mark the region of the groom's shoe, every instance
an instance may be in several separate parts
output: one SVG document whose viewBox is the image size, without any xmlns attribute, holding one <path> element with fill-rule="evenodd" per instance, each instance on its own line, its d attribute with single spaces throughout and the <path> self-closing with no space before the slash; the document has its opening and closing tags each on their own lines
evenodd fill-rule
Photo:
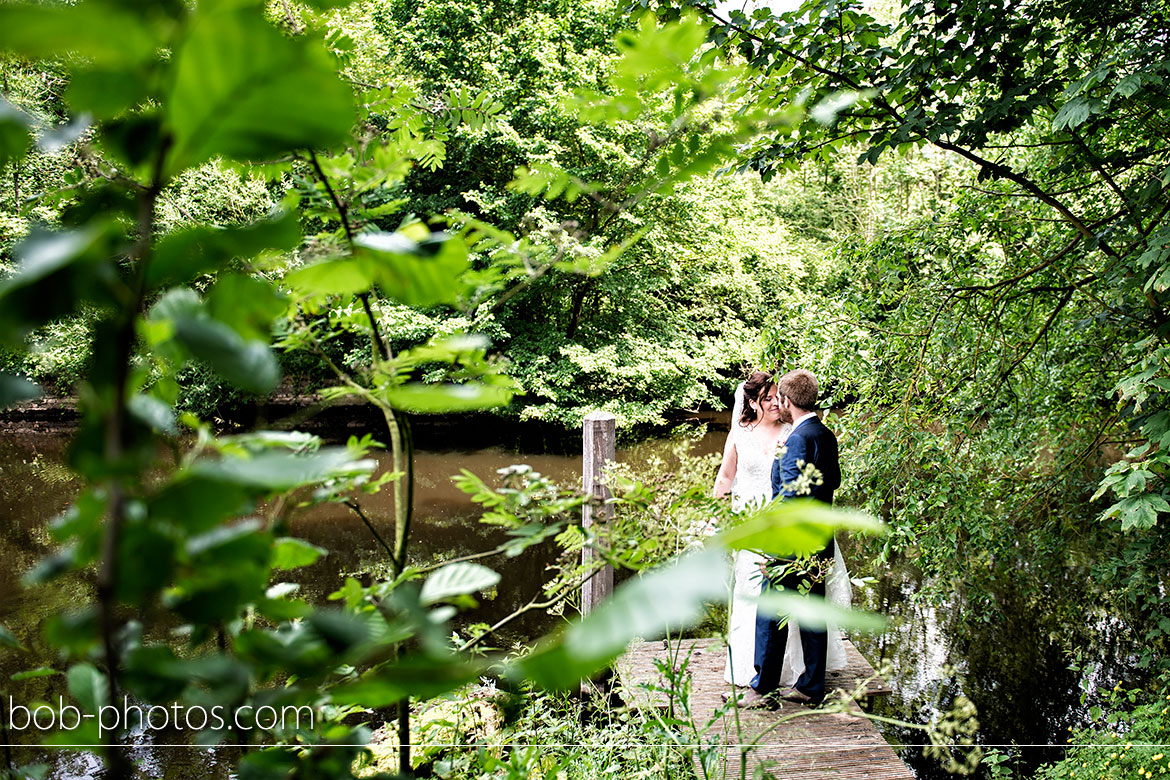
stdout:
<svg viewBox="0 0 1170 780">
<path fill-rule="evenodd" d="M 786 701 L 809 705 L 814 704 L 810 696 L 804 693 L 794 687 L 784 691 L 778 695 L 780 698 Z"/>
</svg>

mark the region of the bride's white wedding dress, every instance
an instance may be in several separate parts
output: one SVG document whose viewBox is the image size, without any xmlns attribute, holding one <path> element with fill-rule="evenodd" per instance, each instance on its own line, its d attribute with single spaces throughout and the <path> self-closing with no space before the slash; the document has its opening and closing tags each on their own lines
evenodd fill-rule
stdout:
<svg viewBox="0 0 1170 780">
<path fill-rule="evenodd" d="M 754 657 L 756 618 L 755 599 L 761 590 L 761 575 L 757 564 L 764 560 L 758 553 L 742 550 L 736 552 L 735 559 L 728 640 L 729 646 L 724 676 L 727 681 L 739 686 L 748 686 L 755 674 Z M 738 423 L 737 413 L 733 418 L 730 435 L 736 450 L 736 473 L 732 486 L 732 507 L 736 511 L 758 507 L 771 499 L 771 475 L 776 453 L 762 449 Z M 847 607 L 851 600 L 850 582 L 839 546 L 835 546 L 834 565 L 826 586 L 826 599 L 832 603 Z M 791 687 L 804 669 L 803 655 L 796 622 L 790 619 L 781 686 Z M 844 645 L 840 632 L 834 625 L 829 625 L 826 671 L 841 670 L 846 664 Z"/>
</svg>

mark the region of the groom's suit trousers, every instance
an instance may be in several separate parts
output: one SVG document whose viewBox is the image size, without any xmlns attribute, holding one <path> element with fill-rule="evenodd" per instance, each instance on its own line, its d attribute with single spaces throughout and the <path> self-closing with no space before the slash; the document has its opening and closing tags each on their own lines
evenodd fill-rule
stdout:
<svg viewBox="0 0 1170 780">
<path fill-rule="evenodd" d="M 788 623 L 781 627 L 777 616 L 760 613 L 756 618 L 755 652 L 754 660 L 757 673 L 750 686 L 763 696 L 778 689 L 782 674 L 789 629 Z M 804 671 L 796 681 L 794 687 L 809 697 L 815 704 L 824 699 L 826 687 L 825 678 L 827 659 L 828 635 L 824 628 L 812 629 L 801 626 L 799 632 L 805 667 Z M 790 573 L 780 580 L 779 586 L 793 593 L 797 593 L 803 579 L 800 574 Z M 809 592 L 823 598 L 825 594 L 825 584 L 823 580 L 813 583 Z M 828 546 L 816 556 L 832 560 L 835 553 L 834 542 L 830 541 Z M 763 587 L 764 591 L 780 589 L 766 581 Z"/>
</svg>

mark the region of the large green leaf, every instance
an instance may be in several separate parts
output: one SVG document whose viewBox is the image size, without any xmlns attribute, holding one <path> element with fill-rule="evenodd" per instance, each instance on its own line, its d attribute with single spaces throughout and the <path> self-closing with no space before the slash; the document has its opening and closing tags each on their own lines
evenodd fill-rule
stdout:
<svg viewBox="0 0 1170 780">
<path fill-rule="evenodd" d="M 439 233 L 417 243 L 399 233 L 378 232 L 362 234 L 355 239 L 355 254 L 359 257 L 366 257 L 374 262 L 376 283 L 385 295 L 404 304 L 421 307 L 454 303 L 460 291 L 459 279 L 469 266 L 466 246 L 461 239 Z"/>
<path fill-rule="evenodd" d="M 31 116 L 17 108 L 0 96 L 0 168 L 6 165 L 11 161 L 22 159 L 27 153 L 31 144 L 31 137 L 30 132 L 34 122 Z"/>
<path fill-rule="evenodd" d="M 280 380 L 280 367 L 275 357 L 265 342 L 258 340 L 246 340 L 228 325 L 206 317 L 181 317 L 174 319 L 175 335 L 194 356 L 204 362 L 227 381 L 245 391 L 262 394 L 272 391 Z"/>
<path fill-rule="evenodd" d="M 822 598 L 810 595 L 802 595 L 788 591 L 766 591 L 758 597 L 757 610 L 762 613 L 791 617 L 802 627 L 823 629 L 827 626 L 869 632 L 881 632 L 886 624 L 885 618 L 878 614 L 842 608 Z"/>
<path fill-rule="evenodd" d="M 226 482 L 213 476 L 203 476 L 186 472 L 179 475 L 155 494 L 150 503 L 149 513 L 154 520 L 171 522 L 194 533 L 209 530 L 228 518 L 246 514 L 252 510 L 254 503 L 246 487 L 238 484 Z"/>
<path fill-rule="evenodd" d="M 354 294 L 368 290 L 373 287 L 376 272 L 373 263 L 363 258 L 344 257 L 325 260 L 302 267 L 286 275 L 284 281 L 292 289 L 304 294 L 313 296 Z"/>
<path fill-rule="evenodd" d="M 34 59 L 55 58 L 70 54 L 81 55 L 88 63 L 137 63 L 153 57 L 157 44 L 139 16 L 128 13 L 110 4 L 89 0 L 72 6 L 56 5 L 39 5 L 10 3 L 0 6 L 0 48 Z"/>
<path fill-rule="evenodd" d="M 283 537 L 275 541 L 272 566 L 276 569 L 285 570 L 303 567 L 313 564 L 321 557 L 328 554 L 326 550 L 303 540 L 293 537 Z"/>
<path fill-rule="evenodd" d="M 422 605 L 430 605 L 457 596 L 471 594 L 495 586 L 501 579 L 500 574 L 487 567 L 470 562 L 458 562 L 441 567 L 427 578 L 423 585 L 419 598 Z"/>
<path fill-rule="evenodd" d="M 347 136 L 354 120 L 352 92 L 339 78 L 334 64 L 318 42 L 284 36 L 264 19 L 261 3 L 235 8 L 199 3 L 187 36 L 174 53 L 174 81 L 166 101 L 167 123 L 174 139 L 169 168 L 174 172 L 218 155 L 239 159 L 263 159 L 292 149 L 330 146 L 341 143 Z"/>
<path fill-rule="evenodd" d="M 725 551 L 712 548 L 687 556 L 665 567 L 646 574 L 623 585 L 593 612 L 512 665 L 510 675 L 528 678 L 541 687 L 556 689 L 570 689 L 618 657 L 635 637 L 656 638 L 669 629 L 684 629 L 702 616 L 704 602 L 726 599 L 730 561 Z"/>
<path fill-rule="evenodd" d="M 222 274 L 206 295 L 205 305 L 213 318 L 230 326 L 245 338 L 266 339 L 271 335 L 273 321 L 287 310 L 285 295 L 273 284 L 262 278 L 239 274 Z"/>
<path fill-rule="evenodd" d="M 494 408 L 507 404 L 512 398 L 512 388 L 502 385 L 491 385 L 475 382 L 460 384 L 432 384 L 420 382 L 412 382 L 386 389 L 383 394 L 387 402 L 395 408 L 416 413 L 446 413 L 471 411 Z"/>
<path fill-rule="evenodd" d="M 749 549 L 779 556 L 812 554 L 822 549 L 838 528 L 857 532 L 882 533 L 885 525 L 862 513 L 835 509 L 821 502 L 811 499 L 774 501 L 740 524 L 720 534 L 712 540 L 712 544 L 732 549 Z"/>
<path fill-rule="evenodd" d="M 147 81 L 139 70 L 131 68 L 110 68 L 80 71 L 72 76 L 65 92 L 66 101 L 74 113 L 88 113 L 99 119 L 110 119 L 142 103 L 149 96 Z"/>
<path fill-rule="evenodd" d="M 371 473 L 377 463 L 372 460 L 354 460 L 345 448 L 326 448 L 317 453 L 296 455 L 280 452 L 264 452 L 249 458 L 225 457 L 218 460 L 201 460 L 192 467 L 191 472 L 198 477 L 246 487 L 261 492 L 287 491 L 306 485 L 314 485 L 329 479 L 358 476 Z"/>
<path fill-rule="evenodd" d="M 473 657 L 457 656 L 441 659 L 422 656 L 411 656 L 356 681 L 339 686 L 331 692 L 335 704 L 353 704 L 368 708 L 385 707 L 409 696 L 427 699 L 443 694 L 475 680 L 488 667 L 485 660 Z"/>
<path fill-rule="evenodd" d="M 18 403 L 40 397 L 42 393 L 39 386 L 23 378 L 7 374 L 0 374 L 0 409 L 8 407 Z"/>
<path fill-rule="evenodd" d="M 70 693 L 88 714 L 97 714 L 99 708 L 107 703 L 109 687 L 105 675 L 92 665 L 88 663 L 79 663 L 70 668 L 67 673 L 68 688 Z"/>
<path fill-rule="evenodd" d="M 376 286 L 388 297 L 404 304 L 423 307 L 455 302 L 461 289 L 460 277 L 468 268 L 467 250 L 462 240 L 437 233 L 421 242 L 416 242 L 402 233 L 377 232 L 364 234 L 355 238 L 355 248 L 352 256 L 329 259 L 302 268 L 288 275 L 285 281 L 295 290 L 310 295 L 342 295 L 366 291 Z"/>
<path fill-rule="evenodd" d="M 20 264 L 15 274 L 0 284 L 0 341 L 16 345 L 35 327 L 73 312 L 80 302 L 102 300 L 113 280 L 113 269 L 105 262 L 110 245 L 109 236 L 103 225 L 93 225 L 77 231 L 35 231 L 13 249 Z"/>
<path fill-rule="evenodd" d="M 299 243 L 302 237 L 297 215 L 290 211 L 245 227 L 220 228 L 205 226 L 187 228 L 168 234 L 159 240 L 146 273 L 147 283 L 152 288 L 187 283 L 199 275 L 219 270 L 234 258 L 250 259 L 266 249 L 291 250 Z"/>
</svg>

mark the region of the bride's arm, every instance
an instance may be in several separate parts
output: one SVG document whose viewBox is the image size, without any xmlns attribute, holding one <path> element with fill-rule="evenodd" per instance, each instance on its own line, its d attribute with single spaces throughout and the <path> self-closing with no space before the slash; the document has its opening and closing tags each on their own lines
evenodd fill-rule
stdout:
<svg viewBox="0 0 1170 780">
<path fill-rule="evenodd" d="M 715 498 L 719 498 L 730 494 L 737 469 L 737 453 L 732 433 L 729 432 L 726 442 L 722 460 L 713 490 Z"/>
</svg>

